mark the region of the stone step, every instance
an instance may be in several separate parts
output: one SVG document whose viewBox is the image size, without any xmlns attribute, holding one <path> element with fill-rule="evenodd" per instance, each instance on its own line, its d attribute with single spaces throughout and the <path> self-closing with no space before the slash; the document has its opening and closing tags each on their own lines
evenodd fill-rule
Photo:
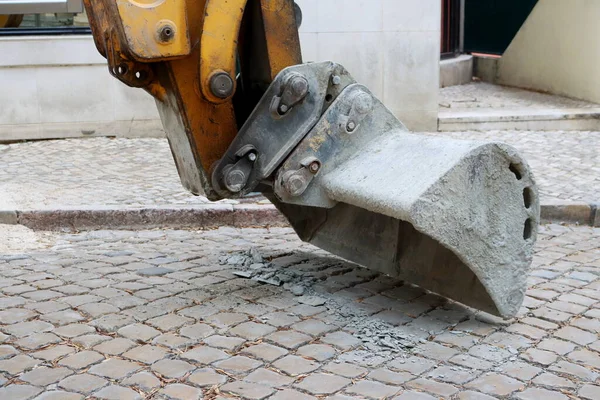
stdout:
<svg viewBox="0 0 600 400">
<path fill-rule="evenodd" d="M 600 108 L 556 109 L 542 109 L 523 108 L 519 109 L 482 109 L 451 111 L 443 111 L 439 112 L 438 131 L 474 131 L 511 130 L 544 131 L 595 131 L 600 130 Z"/>
</svg>

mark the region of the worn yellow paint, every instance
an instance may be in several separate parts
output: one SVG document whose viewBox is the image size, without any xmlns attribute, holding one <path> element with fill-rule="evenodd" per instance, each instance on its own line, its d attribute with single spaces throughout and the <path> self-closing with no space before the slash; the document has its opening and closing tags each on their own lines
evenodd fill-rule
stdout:
<svg viewBox="0 0 600 400">
<path fill-rule="evenodd" d="M 116 0 L 118 11 L 129 50 L 133 57 L 139 61 L 187 56 L 191 52 L 191 47 L 188 32 L 188 23 L 186 17 L 186 1 L 178 0 Z M 174 31 L 174 37 L 168 42 L 162 42 L 159 38 L 158 32 L 163 27 L 168 25 Z"/>
<path fill-rule="evenodd" d="M 263 20 L 271 78 L 274 79 L 284 68 L 302 63 L 301 50 L 298 32 L 298 28 L 295 19 L 295 14 L 292 1 L 286 0 L 261 0 L 261 9 Z"/>
<path fill-rule="evenodd" d="M 213 95 L 210 89 L 210 79 L 216 72 L 226 72 L 235 83 L 237 47 L 240 28 L 247 0 L 208 0 L 205 9 L 205 15 L 200 44 L 200 83 L 203 95 L 210 101 L 214 103 L 222 103 L 226 101 Z"/>
</svg>

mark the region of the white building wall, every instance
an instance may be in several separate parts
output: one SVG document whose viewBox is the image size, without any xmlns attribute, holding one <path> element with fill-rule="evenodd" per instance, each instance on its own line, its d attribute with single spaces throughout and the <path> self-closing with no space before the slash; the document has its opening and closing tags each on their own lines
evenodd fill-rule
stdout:
<svg viewBox="0 0 600 400">
<path fill-rule="evenodd" d="M 304 21 L 300 30 L 304 61 L 334 61 L 343 64 L 356 79 L 370 88 L 384 103 L 397 116 L 412 130 L 437 130 L 440 57 L 441 0 L 296 0 L 303 10 Z"/>
<path fill-rule="evenodd" d="M 163 134 L 153 98 L 142 90 L 129 88 L 109 75 L 104 58 L 99 55 L 90 36 L 51 36 L 47 37 L 0 37 L 0 140 L 17 140 L 25 138 L 51 138 L 87 135 L 146 136 L 159 136 Z M 303 10 L 304 16 L 301 37 L 305 61 L 335 61 L 343 64 L 358 81 L 366 85 L 412 130 L 437 130 L 441 0 L 297 0 Z"/>
</svg>

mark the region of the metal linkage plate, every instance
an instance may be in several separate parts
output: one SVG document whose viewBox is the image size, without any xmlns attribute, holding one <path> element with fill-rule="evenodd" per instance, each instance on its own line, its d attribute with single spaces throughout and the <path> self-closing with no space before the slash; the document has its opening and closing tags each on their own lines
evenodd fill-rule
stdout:
<svg viewBox="0 0 600 400">
<path fill-rule="evenodd" d="M 332 104 L 312 130 L 294 150 L 277 172 L 274 186 L 276 196 L 285 203 L 328 208 L 334 207 L 337 203 L 328 197 L 321 182 L 323 176 L 337 168 L 339 164 L 358 153 L 376 138 L 392 130 L 406 129 L 371 93 L 367 88 L 359 84 L 352 84 L 345 89 Z M 305 161 L 311 160 L 312 164 Z"/>
<path fill-rule="evenodd" d="M 285 69 L 278 75 L 236 137 L 225 155 L 215 166 L 212 173 L 212 183 L 214 188 L 221 196 L 231 198 L 241 197 L 246 194 L 252 192 L 260 182 L 268 179 L 295 147 L 307 134 L 344 89 L 356 82 L 341 65 L 330 62 L 299 65 Z"/>
</svg>

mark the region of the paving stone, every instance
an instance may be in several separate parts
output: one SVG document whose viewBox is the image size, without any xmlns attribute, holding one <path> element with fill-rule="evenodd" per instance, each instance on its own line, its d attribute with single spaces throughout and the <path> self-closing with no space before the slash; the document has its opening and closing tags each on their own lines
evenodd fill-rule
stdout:
<svg viewBox="0 0 600 400">
<path fill-rule="evenodd" d="M 89 334 L 87 335 L 83 335 L 76 338 L 72 339 L 72 342 L 77 345 L 84 348 L 89 349 L 103 342 L 111 340 L 111 337 L 102 335 L 94 334 Z"/>
<path fill-rule="evenodd" d="M 195 367 L 188 363 L 184 361 L 179 360 L 175 360 L 163 359 L 153 364 L 151 368 L 154 372 L 159 374 L 167 378 L 180 378 L 184 376 L 189 372 L 195 369 Z"/>
<path fill-rule="evenodd" d="M 553 334 L 560 338 L 576 343 L 580 345 L 586 345 L 591 343 L 597 340 L 597 335 L 590 332 L 584 331 L 578 328 L 568 326 L 560 329 Z"/>
<path fill-rule="evenodd" d="M 240 338 L 223 336 L 219 335 L 215 335 L 205 338 L 203 342 L 208 345 L 212 347 L 224 349 L 232 351 L 240 346 L 246 342 L 246 340 Z"/>
<path fill-rule="evenodd" d="M 409 382 L 405 385 L 414 389 L 421 390 L 440 396 L 449 397 L 458 392 L 458 390 L 455 386 L 445 383 L 440 383 L 432 380 L 420 378 Z"/>
<path fill-rule="evenodd" d="M 274 326 L 279 327 L 289 326 L 301 320 L 297 316 L 291 315 L 286 312 L 276 312 L 270 313 L 265 315 L 261 317 L 262 321 Z"/>
<path fill-rule="evenodd" d="M 235 356 L 215 363 L 214 362 L 214 366 L 220 369 L 233 373 L 239 374 L 253 370 L 257 368 L 262 365 L 262 362 L 243 356 Z"/>
<path fill-rule="evenodd" d="M 596 369 L 600 369 L 600 356 L 597 352 L 593 352 L 586 349 L 581 349 L 568 354 L 568 358 L 573 361 L 583 365 L 592 367 Z"/>
<path fill-rule="evenodd" d="M 94 350 L 100 353 L 108 355 L 120 355 L 132 348 L 136 346 L 136 343 L 128 339 L 122 338 L 116 338 L 101 343 L 95 346 Z"/>
<path fill-rule="evenodd" d="M 325 333 L 333 331 L 337 329 L 336 325 L 327 324 L 319 320 L 313 319 L 308 319 L 293 325 L 291 329 L 314 336 L 320 336 Z"/>
<path fill-rule="evenodd" d="M 41 359 L 48 361 L 55 361 L 56 359 L 61 358 L 76 351 L 76 348 L 66 345 L 58 345 L 48 348 L 32 353 L 31 355 L 36 358 Z"/>
<path fill-rule="evenodd" d="M 419 392 L 413 391 L 405 391 L 399 396 L 393 398 L 393 400 L 437 400 L 436 398 L 427 394 Z"/>
<path fill-rule="evenodd" d="M 549 365 L 553 363 L 557 360 L 558 356 L 555 354 L 548 351 L 535 349 L 528 349 L 525 353 L 520 356 L 525 360 L 539 364 L 545 365 L 545 366 Z"/>
<path fill-rule="evenodd" d="M 542 386 L 554 388 L 572 388 L 576 386 L 572 381 L 566 379 L 550 373 L 544 372 L 535 378 L 532 382 L 537 385 Z"/>
<path fill-rule="evenodd" d="M 174 272 L 172 269 L 161 267 L 151 267 L 147 268 L 144 268 L 136 270 L 137 275 L 148 276 L 160 276 L 168 274 Z"/>
<path fill-rule="evenodd" d="M 354 383 L 345 390 L 348 393 L 366 397 L 371 398 L 385 398 L 393 395 L 399 392 L 402 388 L 383 384 L 378 382 L 370 381 L 363 381 L 365 380 Z"/>
<path fill-rule="evenodd" d="M 65 325 L 55 329 L 51 332 L 57 335 L 64 338 L 72 338 L 86 334 L 90 333 L 95 332 L 94 328 L 88 325 L 82 324 L 68 324 L 70 325 Z"/>
<path fill-rule="evenodd" d="M 319 368 L 319 364 L 313 361 L 308 360 L 301 357 L 296 356 L 292 355 L 288 355 L 272 364 L 274 367 L 290 375 L 294 376 L 308 373 L 313 371 Z"/>
<path fill-rule="evenodd" d="M 161 332 L 153 328 L 146 325 L 140 324 L 132 324 L 119 329 L 117 332 L 120 335 L 126 338 L 136 341 L 147 342 L 157 336 L 161 334 Z"/>
<path fill-rule="evenodd" d="M 203 339 L 211 335 L 215 332 L 211 326 L 202 323 L 198 323 L 193 325 L 187 326 L 180 330 L 180 334 L 183 336 L 194 339 Z"/>
<path fill-rule="evenodd" d="M 353 348 L 362 343 L 361 341 L 352 335 L 342 331 L 330 333 L 321 339 L 322 343 L 330 344 L 343 350 L 348 350 Z"/>
<path fill-rule="evenodd" d="M 312 344 L 301 347 L 295 352 L 299 355 L 322 362 L 328 359 L 335 357 L 337 353 L 335 349 L 331 346 L 320 344 Z"/>
<path fill-rule="evenodd" d="M 141 366 L 135 363 L 129 361 L 118 359 L 112 358 L 102 362 L 91 367 L 88 372 L 92 374 L 111 379 L 122 379 L 127 376 L 140 369 L 141 369 Z"/>
<path fill-rule="evenodd" d="M 30 310 L 19 308 L 11 308 L 0 311 L 0 324 L 13 324 L 25 321 L 36 316 L 38 314 Z"/>
<path fill-rule="evenodd" d="M 445 366 L 441 366 L 430 372 L 427 376 L 434 379 L 438 381 L 460 385 L 472 380 L 479 375 L 472 370 L 463 369 L 455 367 Z"/>
<path fill-rule="evenodd" d="M 137 392 L 131 389 L 120 386 L 114 385 L 110 385 L 94 393 L 94 397 L 99 399 L 114 400 L 140 400 L 142 399 L 141 395 Z"/>
<path fill-rule="evenodd" d="M 459 353 L 456 350 L 433 342 L 429 342 L 424 344 L 419 345 L 416 349 L 416 353 L 420 354 L 439 361 L 446 361 Z"/>
<path fill-rule="evenodd" d="M 223 313 L 214 314 L 206 318 L 205 321 L 215 326 L 223 328 L 238 324 L 249 320 L 247 314 L 228 312 L 221 312 Z"/>
<path fill-rule="evenodd" d="M 92 317 L 92 318 L 96 318 L 106 314 L 114 313 L 118 313 L 119 309 L 111 304 L 103 303 L 89 303 L 79 307 L 78 310 Z"/>
<path fill-rule="evenodd" d="M 188 360 L 204 365 L 212 364 L 213 362 L 225 359 L 231 356 L 221 350 L 216 349 L 208 346 L 199 346 L 180 355 L 182 359 Z"/>
<path fill-rule="evenodd" d="M 246 381 L 268 386 L 278 388 L 289 385 L 294 382 L 294 378 L 291 378 L 273 371 L 263 368 L 259 368 L 248 375 L 243 379 Z"/>
<path fill-rule="evenodd" d="M 58 390 L 54 391 L 47 391 L 41 394 L 33 400 L 83 400 L 84 396 L 80 394 L 67 392 Z"/>
<path fill-rule="evenodd" d="M 188 338 L 174 334 L 168 333 L 159 336 L 153 339 L 152 344 L 170 348 L 173 349 L 180 349 L 187 348 L 194 345 L 198 343 L 198 340 Z"/>
<path fill-rule="evenodd" d="M 150 391 L 161 386 L 161 381 L 155 376 L 151 372 L 142 371 L 144 372 L 139 372 L 123 380 L 122 383 L 125 385 L 138 387 L 144 391 Z"/>
<path fill-rule="evenodd" d="M 600 386 L 586 384 L 579 390 L 578 394 L 581 398 L 591 400 L 595 400 L 600 399 Z"/>
<path fill-rule="evenodd" d="M 147 323 L 155 328 L 160 330 L 164 332 L 168 332 L 179 328 L 185 325 L 194 321 L 193 319 L 178 315 L 174 314 L 168 314 L 148 320 Z"/>
<path fill-rule="evenodd" d="M 0 347 L 0 359 L 3 359 L 11 357 L 19 353 L 19 351 L 12 346 L 7 345 L 3 345 L 1 346 Z"/>
<path fill-rule="evenodd" d="M 77 370 L 86 368 L 93 364 L 97 363 L 102 360 L 104 360 L 104 356 L 98 352 L 85 350 L 68 356 L 62 359 L 59 363 L 59 365 L 65 366 L 71 369 Z"/>
<path fill-rule="evenodd" d="M 542 371 L 542 369 L 523 362 L 513 362 L 504 364 L 501 368 L 501 372 L 509 376 L 522 381 L 527 381 L 532 379 Z"/>
<path fill-rule="evenodd" d="M 229 330 L 229 334 L 230 333 L 234 335 L 239 336 L 248 340 L 255 340 L 268 335 L 277 329 L 269 325 L 264 324 L 260 324 L 253 322 L 245 322 Z"/>
<path fill-rule="evenodd" d="M 492 400 L 496 399 L 496 397 L 492 397 L 478 392 L 468 391 L 464 391 L 459 394 L 458 397 L 459 400 Z"/>
<path fill-rule="evenodd" d="M 284 330 L 282 331 L 275 332 L 265 337 L 265 341 L 266 340 L 282 347 L 289 349 L 295 349 L 313 340 L 311 336 L 294 331 L 290 330 Z"/>
<path fill-rule="evenodd" d="M 109 314 L 101 317 L 95 320 L 91 321 L 91 325 L 96 327 L 98 330 L 106 332 L 115 332 L 119 329 L 125 326 L 129 325 L 135 321 L 133 317 L 127 315 L 117 314 Z"/>
<path fill-rule="evenodd" d="M 32 398 L 41 392 L 42 392 L 42 389 L 29 385 L 10 385 L 5 387 L 0 388 L 0 398 L 4 399 L 17 400 L 27 400 Z"/>
<path fill-rule="evenodd" d="M 259 400 L 264 399 L 273 394 L 275 390 L 267 386 L 248 382 L 236 381 L 227 384 L 221 387 L 221 391 L 241 396 L 244 398 L 255 400 Z"/>
<path fill-rule="evenodd" d="M 316 374 L 310 375 L 295 385 L 298 388 L 315 395 L 323 395 L 332 394 L 342 389 L 352 383 L 352 381 L 348 379 L 334 375 L 318 373 L 320 374 Z"/>
<path fill-rule="evenodd" d="M 241 351 L 251 355 L 255 358 L 265 361 L 271 362 L 289 353 L 286 349 L 266 343 L 259 343 L 261 344 L 251 346 L 246 348 Z"/>
<path fill-rule="evenodd" d="M 20 376 L 19 379 L 23 381 L 27 382 L 35 386 L 46 386 L 59 381 L 63 379 L 68 376 L 73 374 L 73 372 L 67 368 L 59 367 L 50 368 L 46 367 L 39 367 L 32 370 Z"/>
<path fill-rule="evenodd" d="M 435 366 L 436 362 L 420 357 L 412 357 L 408 358 L 397 358 L 388 363 L 388 367 L 394 370 L 403 371 L 411 373 L 415 375 L 419 375 Z"/>
<path fill-rule="evenodd" d="M 278 392 L 268 399 L 271 400 L 317 400 L 317 398 L 294 390 L 288 389 L 278 391 Z"/>
<path fill-rule="evenodd" d="M 129 359 L 147 364 L 151 364 L 165 357 L 168 352 L 163 349 L 155 346 L 147 345 L 139 346 L 132 349 L 123 354 L 123 357 L 129 358 Z"/>
<path fill-rule="evenodd" d="M 209 368 L 204 368 L 196 371 L 188 377 L 189 381 L 194 384 L 201 387 L 210 386 L 210 387 L 223 384 L 227 381 L 227 376 L 218 373 L 214 370 Z"/>
<path fill-rule="evenodd" d="M 72 391 L 81 393 L 88 394 L 102 387 L 108 383 L 106 380 L 96 376 L 84 373 L 77 375 L 69 376 L 58 383 L 58 387 L 59 387 L 68 391 Z"/>
<path fill-rule="evenodd" d="M 28 336 L 32 334 L 37 333 L 52 331 L 55 327 L 51 324 L 43 321 L 27 321 L 2 327 L 1 329 L 6 333 L 17 337 L 21 337 Z"/>
<path fill-rule="evenodd" d="M 168 398 L 178 400 L 200 400 L 202 397 L 202 391 L 198 389 L 191 386 L 177 383 L 173 384 L 170 384 L 166 386 L 157 393 L 159 393 L 167 396 Z"/>
<path fill-rule="evenodd" d="M 502 348 L 485 344 L 475 346 L 469 350 L 469 355 L 470 355 L 486 360 L 494 362 L 499 362 L 507 359 L 512 356 L 509 351 Z"/>
<path fill-rule="evenodd" d="M 567 400 L 570 398 L 563 394 L 548 390 L 544 389 L 536 388 L 529 388 L 524 391 L 520 393 L 516 394 L 516 398 L 524 400 L 537 400 L 541 399 L 548 400 Z"/>
<path fill-rule="evenodd" d="M 520 382 L 506 376 L 494 373 L 488 373 L 467 384 L 466 386 L 488 394 L 500 396 L 506 396 L 516 391 L 523 389 L 524 385 Z"/>
<path fill-rule="evenodd" d="M 6 372 L 12 375 L 18 374 L 35 366 L 39 364 L 40 362 L 26 355 L 21 354 L 16 356 L 9 359 L 4 360 L 0 360 L 0 372 Z"/>
<path fill-rule="evenodd" d="M 374 380 L 387 384 L 392 385 L 400 385 L 414 378 L 414 376 L 408 373 L 404 372 L 400 373 L 396 372 L 383 368 L 379 368 L 369 373 L 367 377 Z"/>
<path fill-rule="evenodd" d="M 42 320 L 49 322 L 57 326 L 60 326 L 79 322 L 85 320 L 85 319 L 78 311 L 68 309 L 60 311 L 46 314 L 41 317 Z"/>
</svg>

